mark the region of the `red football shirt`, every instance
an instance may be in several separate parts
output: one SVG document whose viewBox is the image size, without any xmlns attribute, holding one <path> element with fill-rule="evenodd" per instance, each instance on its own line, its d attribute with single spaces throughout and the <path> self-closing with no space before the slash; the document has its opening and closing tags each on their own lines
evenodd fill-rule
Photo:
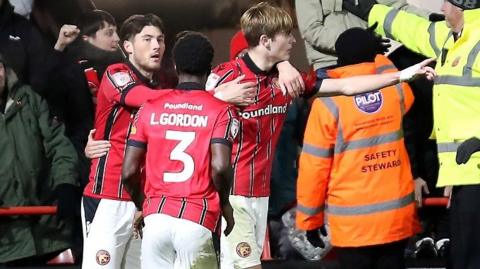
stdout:
<svg viewBox="0 0 480 269">
<path fill-rule="evenodd" d="M 147 102 L 139 112 L 138 117 L 132 129 L 132 134 L 128 142 L 128 146 L 146 147 L 146 164 L 145 201 L 143 207 L 143 212 L 145 216 L 156 213 L 165 214 L 199 223 L 214 232 L 220 216 L 220 205 L 219 196 L 213 184 L 211 177 L 211 156 L 210 147 L 212 143 L 222 143 L 231 146 L 238 130 L 238 122 L 235 108 L 228 104 L 218 100 L 202 89 L 201 85 L 194 83 L 182 83 L 177 87 L 184 90 L 163 90 L 169 93 L 161 98 Z"/>
<path fill-rule="evenodd" d="M 106 156 L 92 160 L 89 181 L 84 191 L 85 196 L 97 198 L 105 198 L 119 200 L 131 200 L 121 181 L 121 172 L 125 151 L 126 144 L 136 112 L 141 105 L 149 99 L 156 98 L 162 95 L 164 91 L 158 90 L 153 90 L 156 86 L 146 78 L 139 73 L 131 64 L 121 63 L 111 65 L 107 68 L 100 85 L 97 97 L 97 103 L 95 119 L 95 127 L 96 131 L 94 139 L 99 140 L 109 140 L 112 145 Z"/>
<path fill-rule="evenodd" d="M 266 197 L 270 195 L 270 183 L 271 169 L 275 150 L 286 115 L 287 109 L 292 100 L 290 96 L 282 94 L 278 81 L 278 74 L 275 67 L 271 72 L 262 71 L 251 59 L 247 53 L 243 58 L 234 60 L 217 66 L 212 72 L 207 82 L 207 90 L 211 90 L 221 84 L 233 80 L 244 73 L 245 77 L 241 82 L 254 81 L 257 85 L 255 104 L 240 108 L 240 124 L 239 133 L 232 149 L 232 159 L 234 171 L 234 181 L 231 194 L 249 197 Z M 311 94 L 319 88 L 319 84 L 314 88 L 307 89 L 307 94 Z"/>
</svg>

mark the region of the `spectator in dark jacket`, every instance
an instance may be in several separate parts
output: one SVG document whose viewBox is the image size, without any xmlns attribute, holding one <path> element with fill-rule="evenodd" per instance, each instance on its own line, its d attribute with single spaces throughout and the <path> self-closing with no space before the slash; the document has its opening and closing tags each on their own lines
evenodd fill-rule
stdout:
<svg viewBox="0 0 480 269">
<path fill-rule="evenodd" d="M 72 246 L 72 239 L 71 228 L 73 224 L 74 201 L 72 200 L 75 180 L 77 176 L 76 169 L 77 158 L 72 145 L 64 135 L 63 125 L 50 116 L 46 102 L 27 85 L 19 82 L 13 70 L 6 65 L 4 60 L 0 54 L 0 112 L 1 116 L 0 127 L 0 206 L 4 207 L 17 206 L 33 206 L 58 204 L 58 212 L 56 216 L 0 216 L 0 263 L 36 258 L 40 259 L 59 252 Z"/>
<path fill-rule="evenodd" d="M 51 75 L 51 89 L 48 94 L 48 100 L 52 108 L 52 113 L 56 115 L 66 124 L 66 135 L 73 143 L 80 159 L 80 165 L 79 169 L 82 186 L 88 181 L 90 162 L 84 155 L 84 150 L 89 132 L 93 127 L 97 88 L 107 66 L 113 63 L 123 61 L 118 46 L 119 39 L 116 30 L 116 24 L 114 19 L 109 13 L 99 10 L 93 10 L 80 15 L 77 21 L 77 25 L 64 25 L 60 31 L 59 38 L 54 48 L 59 51 L 65 51 L 62 64 Z"/>
<path fill-rule="evenodd" d="M 13 8 L 8 0 L 0 0 L 0 53 L 4 55 L 9 64 L 18 76 L 21 81 L 31 85 L 36 92 L 43 95 L 48 88 L 48 75 L 50 71 L 59 62 L 55 59 L 55 52 L 46 43 L 39 31 L 25 18 L 13 12 Z"/>
</svg>

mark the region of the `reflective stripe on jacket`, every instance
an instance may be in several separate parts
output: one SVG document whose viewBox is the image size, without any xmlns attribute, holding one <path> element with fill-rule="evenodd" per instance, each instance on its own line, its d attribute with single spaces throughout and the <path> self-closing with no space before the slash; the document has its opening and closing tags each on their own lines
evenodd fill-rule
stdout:
<svg viewBox="0 0 480 269">
<path fill-rule="evenodd" d="M 375 31 L 388 37 L 393 37 L 409 48 L 428 57 L 437 57 L 437 64 L 435 68 L 438 75 L 433 88 L 434 136 L 437 140 L 438 152 L 440 166 L 438 186 L 480 184 L 480 153 L 473 154 L 468 163 L 464 165 L 457 165 L 455 161 L 456 149 L 461 142 L 473 136 L 480 137 L 480 56 L 480 9 L 462 11 L 464 15 L 464 27 L 458 40 L 454 41 L 452 32 L 447 26 L 445 22 L 432 23 L 419 17 L 381 5 L 375 5 L 370 13 L 369 24 L 380 22 Z"/>
<path fill-rule="evenodd" d="M 415 222 L 414 187 L 408 157 L 403 139 L 402 118 L 413 102 L 413 95 L 409 86 L 403 83 L 351 97 L 343 96 L 318 98 L 314 101 L 305 132 L 304 145 L 300 159 L 299 174 L 297 184 L 297 225 L 300 229 L 309 230 L 317 228 L 324 223 L 324 211 L 327 212 L 333 246 L 354 247 L 383 244 L 404 239 L 414 234 L 416 226 Z M 378 55 L 374 63 L 365 63 L 333 69 L 328 72 L 330 77 L 335 78 L 398 71 L 384 55 Z"/>
</svg>

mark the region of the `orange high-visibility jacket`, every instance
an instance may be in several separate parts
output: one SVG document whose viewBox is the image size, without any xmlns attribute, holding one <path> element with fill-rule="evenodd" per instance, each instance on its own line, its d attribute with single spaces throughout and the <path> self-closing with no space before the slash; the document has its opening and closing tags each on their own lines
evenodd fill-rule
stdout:
<svg viewBox="0 0 480 269">
<path fill-rule="evenodd" d="M 342 247 L 356 247 L 383 244 L 398 241 L 411 236 L 417 231 L 418 224 L 416 220 L 414 198 L 414 184 L 410 169 L 410 165 L 403 138 L 402 119 L 406 111 L 411 107 L 414 97 L 408 84 L 402 83 L 368 93 L 352 96 L 322 97 L 314 100 L 305 133 L 303 147 L 300 159 L 297 187 L 297 228 L 304 230 L 312 230 L 324 224 L 324 212 L 326 212 L 331 235 L 331 245 Z M 328 71 L 329 77 L 338 78 L 397 71 L 394 65 L 383 55 L 378 55 L 373 63 L 364 63 L 342 67 Z"/>
</svg>

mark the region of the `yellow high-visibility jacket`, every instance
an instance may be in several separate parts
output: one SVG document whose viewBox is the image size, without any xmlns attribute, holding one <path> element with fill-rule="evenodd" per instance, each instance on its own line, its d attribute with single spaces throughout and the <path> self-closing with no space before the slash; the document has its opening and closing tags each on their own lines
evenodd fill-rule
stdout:
<svg viewBox="0 0 480 269">
<path fill-rule="evenodd" d="M 378 33 L 397 40 L 410 49 L 429 57 L 437 57 L 437 63 L 435 69 L 439 77 L 435 80 L 433 92 L 434 127 L 433 136 L 437 139 L 437 143 L 440 168 L 437 186 L 480 184 L 480 153 L 473 154 L 468 163 L 464 165 L 457 165 L 455 161 L 456 150 L 461 142 L 473 136 L 480 137 L 480 9 L 464 10 L 464 27 L 458 40 L 454 42 L 453 33 L 444 22 L 430 22 L 420 17 L 382 5 L 375 5 L 369 16 L 369 25 L 380 23 L 376 29 Z"/>
</svg>

